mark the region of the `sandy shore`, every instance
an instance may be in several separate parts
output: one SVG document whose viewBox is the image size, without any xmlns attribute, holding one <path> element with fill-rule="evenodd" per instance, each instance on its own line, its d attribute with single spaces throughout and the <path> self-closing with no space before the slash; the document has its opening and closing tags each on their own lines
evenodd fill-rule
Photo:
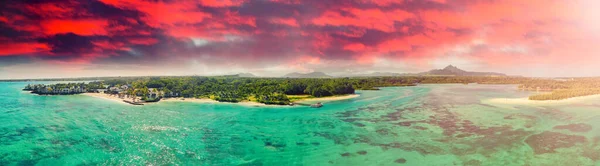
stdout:
<svg viewBox="0 0 600 166">
<path fill-rule="evenodd" d="M 546 100 L 542 101 L 536 100 L 530 100 L 527 98 L 497 98 L 485 100 L 482 100 L 482 103 L 493 104 L 515 105 L 532 105 L 536 106 L 547 105 L 565 105 L 569 104 L 585 102 L 592 101 L 600 101 L 600 95 L 590 95 L 592 96 L 587 96 L 577 97 L 560 100 Z"/>
<path fill-rule="evenodd" d="M 267 105 L 263 103 L 254 102 L 246 101 L 235 103 L 225 102 L 221 102 L 214 100 L 206 98 L 164 98 L 159 102 L 184 102 L 203 103 L 213 103 L 232 104 L 238 104 L 248 106 L 278 106 L 276 105 Z"/>
<path fill-rule="evenodd" d="M 205 103 L 211 103 L 234 104 L 238 104 L 246 106 L 283 106 L 281 105 L 269 105 L 262 103 L 247 101 L 240 102 L 236 103 L 222 102 L 206 98 L 164 98 L 155 103 L 166 102 L 182 102 Z M 317 98 L 303 99 L 294 102 L 302 103 L 307 102 L 305 103 L 323 102 L 343 100 L 359 97 L 358 93 L 351 95 L 337 96 Z M 99 93 L 85 93 L 82 95 L 93 97 L 109 100 L 124 104 L 129 104 L 122 101 L 124 100 L 131 101 L 131 98 L 121 99 L 116 96 L 112 96 L 107 94 Z M 154 104 L 152 103 L 143 103 L 146 104 Z"/>
<path fill-rule="evenodd" d="M 112 96 L 108 94 L 100 93 L 83 93 L 82 95 L 98 98 L 99 98 L 103 99 L 117 102 L 122 104 L 131 105 L 122 101 L 124 100 L 131 101 L 131 99 L 129 98 L 123 99 L 119 98 L 116 96 Z"/>
<path fill-rule="evenodd" d="M 210 99 L 204 98 L 198 99 L 200 98 L 164 98 L 159 102 L 187 102 L 204 103 L 218 103 L 220 102 Z"/>
<path fill-rule="evenodd" d="M 303 99 L 295 101 L 296 102 L 302 103 L 305 102 L 323 102 L 334 101 L 345 100 L 355 98 L 361 96 L 357 94 L 353 94 L 351 95 L 335 96 L 327 97 L 315 98 Z"/>
</svg>

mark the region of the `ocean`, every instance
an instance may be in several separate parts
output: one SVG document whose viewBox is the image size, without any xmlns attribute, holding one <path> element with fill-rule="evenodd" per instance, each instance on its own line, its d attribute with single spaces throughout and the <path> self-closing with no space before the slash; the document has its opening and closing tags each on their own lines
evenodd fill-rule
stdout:
<svg viewBox="0 0 600 166">
<path fill-rule="evenodd" d="M 515 105 L 486 101 L 497 98 L 524 98 L 532 93 L 517 90 L 516 85 L 459 85 L 455 84 L 439 85 L 422 85 L 411 87 L 387 87 L 377 91 L 356 91 L 361 97 L 340 101 L 325 102 L 322 108 L 312 108 L 304 106 L 280 106 L 258 107 L 227 103 L 166 102 L 141 106 L 134 106 L 82 95 L 56 96 L 37 96 L 21 90 L 28 82 L 0 82 L 0 165 L 245 165 L 249 166 L 272 165 L 429 165 L 439 166 L 446 165 L 600 165 L 600 101 L 591 101 L 546 105 Z"/>
</svg>

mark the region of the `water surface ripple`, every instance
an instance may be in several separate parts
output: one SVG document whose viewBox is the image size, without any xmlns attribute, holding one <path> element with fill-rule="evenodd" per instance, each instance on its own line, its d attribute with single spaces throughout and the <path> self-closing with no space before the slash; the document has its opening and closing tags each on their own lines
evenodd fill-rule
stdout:
<svg viewBox="0 0 600 166">
<path fill-rule="evenodd" d="M 514 165 L 600 165 L 600 109 L 596 102 L 576 103 L 567 105 L 529 106 L 481 102 L 493 98 L 524 98 L 530 94 L 516 90 L 515 85 L 426 85 L 414 87 L 391 87 L 376 91 L 358 91 L 361 96 L 354 99 L 326 103 L 324 107 L 317 109 L 305 107 L 251 107 L 232 104 L 206 104 L 174 102 L 141 106 L 130 106 L 85 96 L 38 96 L 19 91 L 27 82 L 0 83 L 0 165 L 270 165 Z"/>
</svg>

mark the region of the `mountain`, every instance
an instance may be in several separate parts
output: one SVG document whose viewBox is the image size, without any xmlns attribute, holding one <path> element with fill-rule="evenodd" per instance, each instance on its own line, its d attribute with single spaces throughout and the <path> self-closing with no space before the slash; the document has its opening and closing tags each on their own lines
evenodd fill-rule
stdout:
<svg viewBox="0 0 600 166">
<path fill-rule="evenodd" d="M 328 78 L 333 77 L 321 72 L 314 72 L 303 74 L 304 73 L 293 72 L 295 73 L 290 73 L 283 76 L 283 77 L 292 78 Z"/>
<path fill-rule="evenodd" d="M 355 74 L 344 74 L 337 76 L 340 77 L 389 77 L 402 76 L 406 76 L 411 74 L 396 73 L 392 72 L 373 72 L 373 73 Z"/>
<path fill-rule="evenodd" d="M 397 76 L 405 76 L 410 74 L 401 73 L 385 72 L 375 72 L 367 75 L 368 76 L 382 76 L 386 77 Z"/>
<path fill-rule="evenodd" d="M 255 77 L 257 76 L 251 73 L 240 73 L 236 75 L 239 77 Z"/>
<path fill-rule="evenodd" d="M 502 73 L 488 72 L 472 72 L 463 70 L 451 65 L 450 65 L 442 69 L 435 69 L 427 72 L 419 73 L 419 75 L 442 75 L 461 76 L 505 76 L 507 75 Z"/>
</svg>

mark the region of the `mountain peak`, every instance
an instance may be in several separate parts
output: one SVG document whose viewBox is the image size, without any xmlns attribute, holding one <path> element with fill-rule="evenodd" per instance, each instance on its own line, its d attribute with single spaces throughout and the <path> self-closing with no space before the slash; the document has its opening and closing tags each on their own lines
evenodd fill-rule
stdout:
<svg viewBox="0 0 600 166">
<path fill-rule="evenodd" d="M 449 69 L 458 69 L 458 68 L 452 65 L 448 65 L 448 66 L 444 68 L 444 70 Z"/>
<path fill-rule="evenodd" d="M 485 72 L 472 72 L 463 70 L 458 68 L 458 67 L 451 65 L 448 66 L 442 69 L 438 69 L 432 70 L 428 72 L 421 73 L 419 74 L 428 75 L 445 75 L 464 76 L 502 76 L 506 75 L 501 73 Z"/>
<path fill-rule="evenodd" d="M 452 65 L 450 65 L 441 70 L 448 71 L 454 73 L 464 73 L 465 71 L 461 69 L 459 69 L 459 68 Z"/>
</svg>

